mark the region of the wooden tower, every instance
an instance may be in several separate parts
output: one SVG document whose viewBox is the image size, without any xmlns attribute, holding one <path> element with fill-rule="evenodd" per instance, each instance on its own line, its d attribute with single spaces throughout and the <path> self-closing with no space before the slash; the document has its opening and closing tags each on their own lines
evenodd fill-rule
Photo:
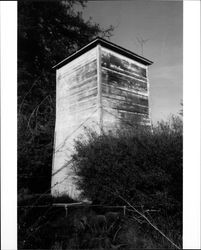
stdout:
<svg viewBox="0 0 201 250">
<path fill-rule="evenodd" d="M 127 122 L 150 125 L 149 104 L 149 93 L 148 66 L 153 63 L 149 60 L 101 38 L 97 38 L 90 43 L 55 66 L 56 72 L 56 114 L 55 137 L 52 176 L 52 195 L 57 196 L 67 194 L 74 198 L 78 199 L 79 193 L 76 189 L 73 179 L 74 175 L 71 166 L 71 155 L 73 151 L 73 146 L 74 140 L 84 133 L 84 128 L 90 128 L 98 132 L 111 130 L 112 131 L 120 126 L 126 126 Z"/>
</svg>

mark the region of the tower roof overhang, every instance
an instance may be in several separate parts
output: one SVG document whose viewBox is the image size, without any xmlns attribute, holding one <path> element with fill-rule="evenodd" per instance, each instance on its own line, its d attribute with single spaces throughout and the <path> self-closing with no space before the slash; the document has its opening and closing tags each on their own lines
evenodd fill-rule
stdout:
<svg viewBox="0 0 201 250">
<path fill-rule="evenodd" d="M 148 66 L 152 64 L 153 64 L 153 62 L 145 58 L 126 49 L 111 42 L 99 37 L 97 37 L 97 38 L 93 40 L 88 44 L 77 51 L 63 60 L 52 67 L 53 69 L 57 69 L 61 67 L 75 59 L 83 54 L 88 51 L 92 49 L 98 45 L 100 45 L 105 48 L 109 49 L 113 51 L 121 54 L 127 57 L 145 65 Z"/>
</svg>

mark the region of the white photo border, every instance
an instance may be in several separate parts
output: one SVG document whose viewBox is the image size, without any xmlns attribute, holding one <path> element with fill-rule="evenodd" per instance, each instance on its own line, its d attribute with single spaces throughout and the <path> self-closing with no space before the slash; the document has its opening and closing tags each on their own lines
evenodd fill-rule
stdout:
<svg viewBox="0 0 201 250">
<path fill-rule="evenodd" d="M 200 192 L 201 188 L 200 183 L 200 140 L 200 111 L 200 54 L 200 1 L 183 1 L 184 5 L 184 66 L 183 70 L 184 74 L 184 131 L 184 188 L 183 231 L 183 249 L 201 249 L 200 240 Z M 5 1 L 1 3 L 1 246 L 3 250 L 17 249 L 17 1 Z"/>
</svg>

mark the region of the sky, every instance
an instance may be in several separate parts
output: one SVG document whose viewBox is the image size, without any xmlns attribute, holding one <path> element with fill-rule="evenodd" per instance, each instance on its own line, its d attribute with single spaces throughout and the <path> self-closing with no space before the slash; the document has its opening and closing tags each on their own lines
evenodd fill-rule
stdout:
<svg viewBox="0 0 201 250">
<path fill-rule="evenodd" d="M 183 59 L 183 49 L 182 45 L 183 33 L 183 5 L 182 1 L 149 0 L 142 0 L 118 1 L 114 0 L 112 1 L 88 1 L 86 7 L 82 10 L 84 19 L 88 20 L 91 16 L 93 21 L 99 23 L 101 27 L 107 27 L 111 25 L 115 27 L 113 35 L 110 39 L 110 41 L 134 52 L 135 53 L 142 55 L 141 48 L 137 38 L 147 40 L 143 47 L 143 56 L 155 63 L 149 67 L 150 95 L 150 104 L 151 118 L 154 123 L 161 120 L 167 120 L 171 114 L 178 114 L 182 107 L 181 103 L 183 99 L 182 63 Z"/>
</svg>

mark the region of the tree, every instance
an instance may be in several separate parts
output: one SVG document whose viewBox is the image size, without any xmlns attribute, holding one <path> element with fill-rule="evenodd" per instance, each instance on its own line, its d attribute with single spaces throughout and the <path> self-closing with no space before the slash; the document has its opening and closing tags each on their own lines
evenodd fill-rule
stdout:
<svg viewBox="0 0 201 250">
<path fill-rule="evenodd" d="M 54 65 L 90 41 L 95 37 L 104 35 L 106 36 L 111 35 L 112 27 L 104 29 L 90 20 L 86 21 L 83 18 L 81 12 L 75 11 L 75 5 L 85 6 L 86 1 L 82 0 L 69 0 L 67 1 L 19 1 L 18 6 L 18 189 L 27 188 L 32 192 L 41 192 L 50 187 L 51 179 L 51 166 L 53 149 L 55 111 L 55 72 L 51 70 Z"/>
</svg>

